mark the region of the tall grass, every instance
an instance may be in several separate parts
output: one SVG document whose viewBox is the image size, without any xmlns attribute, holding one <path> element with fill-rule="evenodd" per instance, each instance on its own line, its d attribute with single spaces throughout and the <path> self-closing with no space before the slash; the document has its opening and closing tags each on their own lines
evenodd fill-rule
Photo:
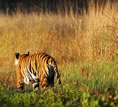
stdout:
<svg viewBox="0 0 118 107">
<path fill-rule="evenodd" d="M 63 15 L 61 14 L 56 14 L 56 15 L 49 13 L 45 14 L 45 15 L 41 13 L 39 14 L 34 13 L 28 14 L 23 14 L 18 12 L 18 13 L 12 16 L 1 14 L 0 17 L 0 66 L 9 66 L 13 65 L 14 61 L 14 54 L 15 52 L 26 53 L 28 50 L 32 53 L 43 51 L 48 53 L 55 57 L 59 64 L 63 64 L 68 62 L 87 61 L 93 61 L 98 62 L 111 61 L 111 60 L 117 53 L 117 37 L 118 25 L 117 6 L 114 5 L 113 9 L 111 10 L 107 5 L 104 11 L 104 12 L 95 13 L 94 9 L 90 8 L 89 15 L 84 14 L 86 15 L 81 16 L 72 13 Z"/>
<path fill-rule="evenodd" d="M 118 68 L 117 64 L 113 63 L 111 64 L 105 63 L 107 64 L 87 64 L 79 63 L 75 64 L 71 63 L 67 63 L 59 67 L 59 70 L 61 74 L 62 86 L 64 87 L 68 85 L 71 87 L 73 87 L 73 89 L 84 92 L 90 92 L 91 94 L 96 93 L 102 93 L 107 89 L 117 89 L 118 87 L 118 74 L 117 72 Z M 0 70 L 0 83 L 4 84 L 6 86 L 6 90 L 9 91 L 16 91 L 16 76 L 15 67 L 11 69 L 9 68 L 5 68 Z M 32 84 L 30 85 L 25 85 L 25 90 L 26 92 L 30 91 L 34 91 L 33 90 Z M 55 85 L 57 89 L 58 85 L 55 77 Z M 40 85 L 40 89 L 42 89 L 41 87 Z M 12 71 L 9 71 L 10 70 Z"/>
</svg>

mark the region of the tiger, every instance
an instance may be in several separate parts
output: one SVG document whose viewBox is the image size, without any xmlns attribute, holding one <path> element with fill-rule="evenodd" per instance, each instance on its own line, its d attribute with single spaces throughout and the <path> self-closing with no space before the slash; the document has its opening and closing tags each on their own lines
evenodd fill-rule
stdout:
<svg viewBox="0 0 118 107">
<path fill-rule="evenodd" d="M 42 52 L 40 53 L 35 53 L 30 55 L 29 52 L 25 54 L 21 54 L 17 52 L 18 53 L 15 53 L 16 58 L 15 59 L 17 81 L 17 90 L 19 91 L 24 89 L 24 84 L 31 84 L 29 83 L 33 84 L 33 88 L 35 91 L 39 90 L 39 85 L 41 85 L 44 89 L 48 89 L 49 86 L 54 87 L 54 78 L 56 74 L 58 84 L 61 86 L 61 84 L 60 73 L 59 73 L 57 65 L 55 59 L 51 56 L 47 54 Z"/>
</svg>

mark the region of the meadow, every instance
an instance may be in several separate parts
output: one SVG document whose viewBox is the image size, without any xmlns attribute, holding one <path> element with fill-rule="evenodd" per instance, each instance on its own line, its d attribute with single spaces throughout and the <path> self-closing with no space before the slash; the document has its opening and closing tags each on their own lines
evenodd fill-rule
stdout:
<svg viewBox="0 0 118 107">
<path fill-rule="evenodd" d="M 118 106 L 118 8 L 116 3 L 111 9 L 108 4 L 104 10 L 96 11 L 91 7 L 88 14 L 79 15 L 72 12 L 63 14 L 59 12 L 58 14 L 46 13 L 37 13 L 33 12 L 29 14 L 25 14 L 18 12 L 11 16 L 8 14 L 0 14 L 0 105 L 4 107 L 11 106 L 13 107 L 18 106 L 18 107 L 25 106 L 52 106 L 56 107 L 65 106 L 69 107 L 71 106 L 94 107 L 98 107 L 102 106 L 106 107 L 111 106 Z M 30 50 L 30 53 L 45 52 L 51 55 L 56 59 L 61 76 L 63 87 L 61 88 L 55 83 L 55 87 L 47 90 L 43 90 L 42 87 L 40 94 L 35 93 L 32 88 L 32 86 L 26 86 L 24 91 L 20 92 L 17 92 L 16 87 L 16 68 L 14 64 L 15 56 L 15 52 L 26 53 Z"/>
</svg>

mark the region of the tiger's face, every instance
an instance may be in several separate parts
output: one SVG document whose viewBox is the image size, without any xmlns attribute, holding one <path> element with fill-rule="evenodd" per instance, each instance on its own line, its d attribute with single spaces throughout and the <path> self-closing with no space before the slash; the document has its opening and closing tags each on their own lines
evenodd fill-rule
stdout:
<svg viewBox="0 0 118 107">
<path fill-rule="evenodd" d="M 21 54 L 20 56 L 20 53 L 15 53 L 16 58 L 15 59 L 15 64 L 17 67 L 19 60 L 20 59 L 21 59 L 26 56 L 29 56 L 29 52 L 26 54 Z"/>
</svg>

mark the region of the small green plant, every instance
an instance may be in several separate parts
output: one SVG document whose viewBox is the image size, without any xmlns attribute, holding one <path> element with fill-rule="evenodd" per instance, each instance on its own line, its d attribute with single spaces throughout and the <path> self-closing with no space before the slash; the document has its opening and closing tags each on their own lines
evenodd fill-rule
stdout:
<svg viewBox="0 0 118 107">
<path fill-rule="evenodd" d="M 40 92 L 40 94 L 35 93 L 37 92 L 21 92 L 19 93 L 17 92 L 9 94 L 5 89 L 5 88 L 1 83 L 0 86 L 0 103 L 2 107 L 6 107 L 10 106 L 15 107 L 33 107 L 33 106 L 37 107 L 41 106 L 40 107 L 54 106 L 52 107 L 65 107 L 63 106 L 71 107 L 80 106 L 89 107 L 109 106 L 118 106 L 118 90 L 106 89 L 104 90 L 104 94 L 93 95 L 88 92 L 84 92 L 74 89 L 72 85 L 68 84 L 69 85 L 64 85 L 63 89 L 59 88 L 57 89 L 56 87 L 51 89 L 49 89 L 45 91 L 44 90 Z"/>
</svg>

